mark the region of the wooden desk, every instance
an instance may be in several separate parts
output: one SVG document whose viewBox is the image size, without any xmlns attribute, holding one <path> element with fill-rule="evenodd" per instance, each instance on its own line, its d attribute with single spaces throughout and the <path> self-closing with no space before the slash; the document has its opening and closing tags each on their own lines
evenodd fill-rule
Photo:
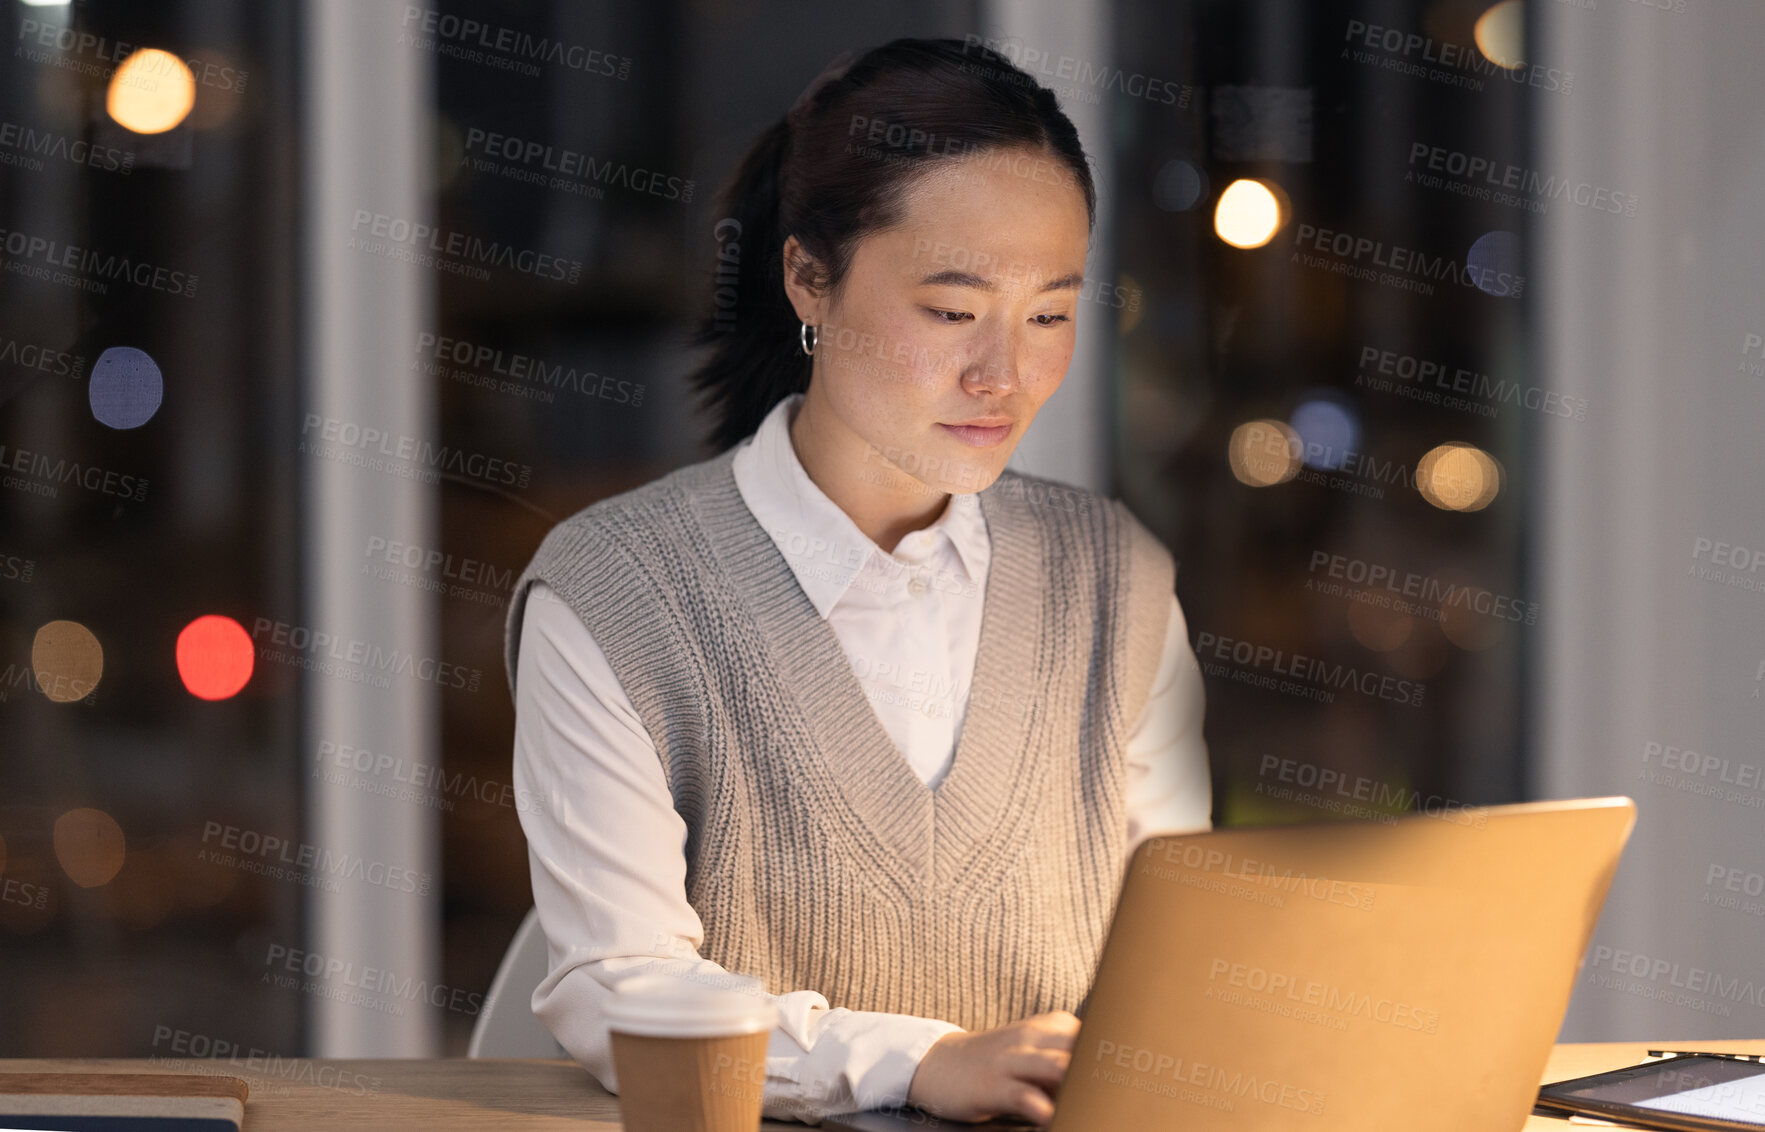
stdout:
<svg viewBox="0 0 1765 1132">
<path fill-rule="evenodd" d="M 216 1072 L 245 1078 L 251 1087 L 244 1132 L 303 1132 L 416 1128 L 429 1132 L 446 1132 L 450 1129 L 618 1130 L 617 1102 L 584 1071 L 568 1061 L 512 1060 L 312 1060 L 240 1061 L 184 1059 L 43 1059 L 0 1061 L 0 1072 L 126 1071 L 131 1072 Z M 1639 1061 L 1649 1047 L 1765 1053 L 1765 1040 L 1564 1045 L 1555 1049 L 1544 1078 L 1546 1082 L 1585 1075 Z M 1566 1121 L 1534 1115 L 1525 1125 L 1526 1132 L 1546 1132 L 1570 1128 Z M 769 1130 L 804 1129 L 801 1123 L 767 1121 L 762 1127 Z"/>
</svg>

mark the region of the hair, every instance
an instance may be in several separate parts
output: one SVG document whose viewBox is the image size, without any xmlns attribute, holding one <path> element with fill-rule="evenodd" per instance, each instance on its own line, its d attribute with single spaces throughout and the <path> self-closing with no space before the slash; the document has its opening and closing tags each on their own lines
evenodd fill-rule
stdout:
<svg viewBox="0 0 1765 1132">
<path fill-rule="evenodd" d="M 1089 224 L 1095 225 L 1096 189 L 1076 130 L 1051 92 L 1001 56 L 976 44 L 955 39 L 897 38 L 852 61 L 846 52 L 814 79 L 790 110 L 758 137 L 720 193 L 723 211 L 716 236 L 731 232 L 734 254 L 720 253 L 710 309 L 696 330 L 693 344 L 713 349 L 689 380 L 716 421 L 709 441 L 721 453 L 751 434 L 780 399 L 809 388 L 812 360 L 799 349 L 799 321 L 784 289 L 782 250 L 787 236 L 795 236 L 811 261 L 802 266 L 817 288 L 837 295 L 860 239 L 901 222 L 907 190 L 937 162 L 1019 146 L 1050 151 L 1083 191 Z"/>
</svg>

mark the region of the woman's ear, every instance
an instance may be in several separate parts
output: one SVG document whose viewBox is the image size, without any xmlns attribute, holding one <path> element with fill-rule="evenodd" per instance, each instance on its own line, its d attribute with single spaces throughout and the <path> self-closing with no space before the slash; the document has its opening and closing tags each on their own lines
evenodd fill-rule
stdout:
<svg viewBox="0 0 1765 1132">
<path fill-rule="evenodd" d="M 783 277 L 787 297 L 800 320 L 816 327 L 822 323 L 825 312 L 822 294 L 817 282 L 817 265 L 795 236 L 791 234 L 784 242 L 782 252 Z"/>
</svg>

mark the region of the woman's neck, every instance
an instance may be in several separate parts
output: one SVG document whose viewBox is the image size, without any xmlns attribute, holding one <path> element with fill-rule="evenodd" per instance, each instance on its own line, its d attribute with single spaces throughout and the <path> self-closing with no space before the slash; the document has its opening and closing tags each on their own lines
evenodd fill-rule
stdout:
<svg viewBox="0 0 1765 1132">
<path fill-rule="evenodd" d="M 850 517 L 857 526 L 883 550 L 891 553 L 903 536 L 932 524 L 948 506 L 950 495 L 932 489 L 888 463 L 831 411 L 813 387 L 791 412 L 787 433 L 797 458 L 813 483 Z"/>
</svg>

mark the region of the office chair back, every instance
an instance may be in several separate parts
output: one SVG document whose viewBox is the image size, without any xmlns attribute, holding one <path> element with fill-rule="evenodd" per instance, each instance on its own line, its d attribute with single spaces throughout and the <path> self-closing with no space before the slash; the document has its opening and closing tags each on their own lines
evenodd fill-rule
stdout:
<svg viewBox="0 0 1765 1132">
<path fill-rule="evenodd" d="M 531 1010 L 532 993 L 548 971 L 547 943 L 534 909 L 528 910 L 497 971 L 476 1023 L 466 1056 L 473 1058 L 530 1058 L 569 1059 L 569 1055 Z"/>
</svg>

